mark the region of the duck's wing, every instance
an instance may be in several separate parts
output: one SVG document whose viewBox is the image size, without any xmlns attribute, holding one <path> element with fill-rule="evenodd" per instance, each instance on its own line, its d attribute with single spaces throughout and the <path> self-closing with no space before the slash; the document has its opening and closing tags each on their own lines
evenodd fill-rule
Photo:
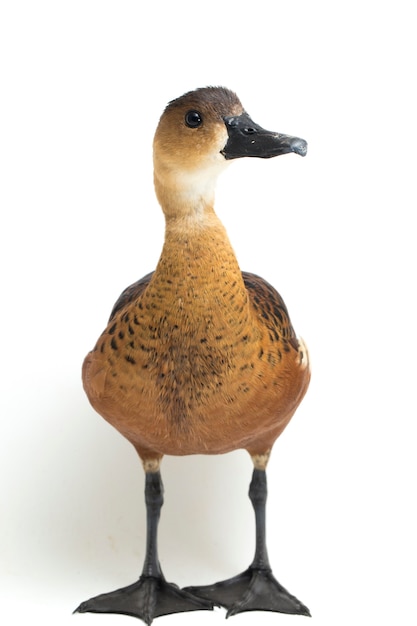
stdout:
<svg viewBox="0 0 417 626">
<path fill-rule="evenodd" d="M 246 272 L 242 272 L 242 276 L 252 305 L 257 312 L 264 326 L 271 334 L 272 339 L 288 342 L 295 350 L 299 350 L 299 342 L 292 326 L 287 308 L 280 294 L 264 279 L 254 274 Z"/>
<path fill-rule="evenodd" d="M 152 277 L 154 272 L 151 272 L 134 283 L 128 287 L 123 291 L 114 305 L 109 319 L 109 323 L 113 319 L 116 314 L 128 304 L 140 296 L 145 289 L 148 285 Z"/>
</svg>

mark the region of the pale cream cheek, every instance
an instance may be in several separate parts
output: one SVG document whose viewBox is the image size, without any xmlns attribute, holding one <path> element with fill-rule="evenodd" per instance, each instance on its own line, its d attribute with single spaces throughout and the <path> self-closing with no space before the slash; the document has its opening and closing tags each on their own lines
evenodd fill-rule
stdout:
<svg viewBox="0 0 417 626">
<path fill-rule="evenodd" d="M 176 173 L 176 180 L 179 187 L 190 197 L 200 198 L 203 197 L 210 199 L 214 194 L 214 190 L 218 176 L 227 168 L 230 163 L 224 157 L 221 153 L 228 140 L 228 136 L 226 127 L 219 126 L 213 134 L 213 139 L 203 158 L 199 159 L 194 168 L 187 168 Z"/>
<path fill-rule="evenodd" d="M 176 180 L 178 186 L 182 191 L 182 195 L 186 196 L 189 201 L 199 204 L 202 200 L 209 203 L 213 202 L 215 188 L 218 177 L 222 171 L 228 167 L 229 163 L 219 152 L 218 157 L 212 157 L 211 162 L 207 162 L 206 167 L 197 169 L 194 171 L 183 171 L 177 173 Z"/>
<path fill-rule="evenodd" d="M 166 214 L 172 214 L 172 208 L 175 204 L 175 215 L 192 216 L 196 223 L 203 223 L 205 219 L 204 215 L 206 207 L 214 204 L 215 188 L 218 177 L 230 164 L 221 153 L 228 140 L 227 128 L 220 123 L 211 127 L 210 140 L 193 152 L 189 149 L 187 160 L 167 158 L 158 141 L 154 142 L 154 167 L 155 189 Z"/>
</svg>

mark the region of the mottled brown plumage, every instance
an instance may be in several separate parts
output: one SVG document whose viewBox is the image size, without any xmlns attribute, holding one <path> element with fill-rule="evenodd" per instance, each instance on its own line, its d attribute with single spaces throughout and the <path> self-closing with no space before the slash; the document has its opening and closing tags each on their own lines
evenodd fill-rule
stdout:
<svg viewBox="0 0 417 626">
<path fill-rule="evenodd" d="M 201 267 L 194 269 L 195 249 L 193 245 L 187 265 L 188 276 L 171 271 L 158 277 L 159 270 L 128 288 L 116 303 L 107 328 L 86 360 L 84 380 L 92 405 L 134 444 L 143 460 L 155 460 L 165 454 L 178 455 L 201 453 L 218 454 L 245 447 L 252 455 L 267 454 L 297 407 L 307 387 L 309 376 L 306 351 L 296 338 L 284 303 L 278 293 L 261 278 L 251 274 L 223 270 L 210 289 L 214 267 L 209 263 L 209 276 Z M 207 257 L 211 255 L 211 246 L 205 242 L 206 232 L 202 243 Z"/>
<path fill-rule="evenodd" d="M 169 104 L 159 122 L 154 141 L 155 190 L 166 219 L 165 243 L 156 270 L 125 290 L 114 306 L 108 325 L 85 360 L 83 368 L 84 388 L 93 407 L 134 445 L 148 474 L 156 474 L 163 455 L 218 454 L 241 448 L 250 452 L 256 471 L 265 470 L 271 448 L 293 415 L 308 387 L 310 373 L 307 350 L 293 330 L 285 304 L 275 289 L 260 277 L 241 271 L 225 230 L 213 209 L 215 181 L 229 160 L 241 156 L 271 156 L 292 151 L 305 155 L 306 142 L 262 130 L 250 120 L 235 94 L 223 88 L 207 88 L 188 93 Z"/>
</svg>

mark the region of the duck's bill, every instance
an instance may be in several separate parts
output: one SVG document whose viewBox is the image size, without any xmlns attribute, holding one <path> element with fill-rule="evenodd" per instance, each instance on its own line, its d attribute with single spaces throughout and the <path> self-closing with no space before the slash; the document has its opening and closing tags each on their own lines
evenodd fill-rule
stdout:
<svg viewBox="0 0 417 626">
<path fill-rule="evenodd" d="M 266 130 L 255 123 L 246 112 L 238 116 L 223 117 L 228 133 L 228 140 L 224 148 L 221 152 L 226 159 L 232 159 L 246 157 L 270 158 L 284 154 L 293 152 L 304 157 L 307 152 L 307 142 L 300 138 Z"/>
</svg>

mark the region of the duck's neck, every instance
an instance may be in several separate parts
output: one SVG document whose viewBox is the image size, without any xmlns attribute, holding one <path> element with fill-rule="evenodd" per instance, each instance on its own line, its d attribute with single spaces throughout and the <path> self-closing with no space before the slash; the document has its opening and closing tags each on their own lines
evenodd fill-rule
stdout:
<svg viewBox="0 0 417 626">
<path fill-rule="evenodd" d="M 248 298 L 239 266 L 225 230 L 212 207 L 207 207 L 199 214 L 167 218 L 164 247 L 150 287 L 160 294 L 164 292 L 164 300 L 171 300 L 171 306 L 183 308 L 189 319 L 193 318 L 196 322 L 207 315 L 212 314 L 216 317 L 217 325 L 232 327 L 243 324 L 249 314 Z"/>
<path fill-rule="evenodd" d="M 223 225 L 211 207 L 198 208 L 194 215 L 186 215 L 176 218 L 166 218 L 165 240 L 157 271 L 166 274 L 176 275 L 179 280 L 190 279 L 204 285 L 213 285 L 218 280 L 227 278 L 243 282 L 239 266 L 225 229 Z"/>
</svg>

